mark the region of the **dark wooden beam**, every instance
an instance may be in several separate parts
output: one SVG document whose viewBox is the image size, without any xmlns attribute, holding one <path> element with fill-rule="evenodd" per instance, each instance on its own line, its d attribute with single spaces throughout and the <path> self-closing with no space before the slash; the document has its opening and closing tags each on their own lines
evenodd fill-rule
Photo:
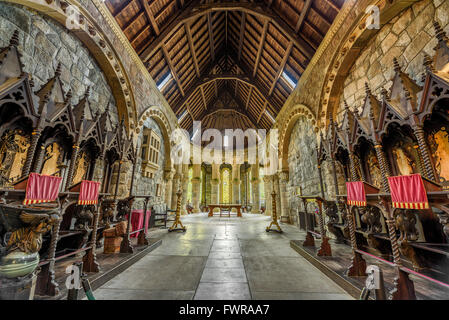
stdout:
<svg viewBox="0 0 449 320">
<path fill-rule="evenodd" d="M 283 72 L 288 59 L 291 53 L 291 51 L 293 47 L 293 43 L 291 41 L 289 45 L 290 46 L 288 46 L 284 55 L 281 63 L 277 72 L 276 76 L 268 93 L 268 96 L 271 96 L 276 85 L 279 79 Z"/>
<path fill-rule="evenodd" d="M 258 125 L 260 121 L 263 115 L 264 115 L 267 108 L 268 104 L 269 103 L 265 102 L 263 109 L 259 116 L 257 120 L 257 123 Z"/>
<path fill-rule="evenodd" d="M 151 11 L 150 5 L 148 4 L 147 0 L 139 0 L 143 7 L 147 18 L 149 20 L 152 27 L 157 37 L 160 33 L 160 31 L 158 26 L 156 22 L 153 14 Z"/>
<path fill-rule="evenodd" d="M 196 72 L 198 79 L 200 76 L 200 72 L 198 63 L 194 46 L 191 33 L 190 27 L 186 22 L 184 25 L 186 34 L 188 39 L 188 42 L 192 58 L 193 59 Z"/>
<path fill-rule="evenodd" d="M 213 30 L 212 19 L 210 11 L 207 15 L 208 30 L 209 36 L 210 51 L 211 55 L 212 61 L 215 61 L 215 43 L 214 39 Z"/>
<path fill-rule="evenodd" d="M 185 95 L 182 85 L 177 75 L 177 73 L 174 68 L 172 61 L 167 50 L 165 46 L 162 46 L 162 50 L 164 55 L 164 57 L 171 71 L 172 75 L 172 76 L 175 80 L 180 91 L 182 96 L 184 97 Z"/>
<path fill-rule="evenodd" d="M 263 49 L 268 28 L 268 20 L 265 20 L 263 29 L 261 37 L 259 44 L 258 52 L 257 52 L 255 64 L 254 63 L 253 77 L 255 77 L 257 73 L 258 65 L 259 65 Z"/>
<path fill-rule="evenodd" d="M 202 85 L 200 88 L 201 93 L 204 106 L 204 109 L 207 110 L 207 104 L 204 92 L 204 89 Z"/>
<path fill-rule="evenodd" d="M 296 33 L 299 32 L 299 31 L 307 16 L 307 14 L 312 4 L 312 0 L 306 0 L 304 3 L 303 8 L 301 12 L 300 16 L 296 25 L 295 30 Z"/>
<path fill-rule="evenodd" d="M 239 46 L 238 57 L 238 61 L 242 60 L 241 59 L 242 48 L 243 46 L 244 36 L 246 25 L 246 13 L 244 12 L 242 12 L 241 24 L 240 31 Z"/>
<path fill-rule="evenodd" d="M 250 87 L 250 90 L 248 95 L 247 100 L 245 104 L 245 110 L 249 109 L 248 108 L 251 97 L 254 87 Z"/>
<path fill-rule="evenodd" d="M 306 58 L 311 59 L 315 51 L 313 47 L 302 38 L 297 35 L 294 29 L 289 26 L 283 19 L 270 8 L 265 5 L 260 3 L 236 2 L 222 2 L 216 3 L 200 4 L 198 0 L 194 0 L 191 4 L 185 7 L 180 14 L 173 18 L 169 24 L 165 27 L 158 37 L 152 41 L 143 51 L 141 55 L 142 60 L 145 62 L 164 44 L 165 40 L 172 36 L 175 31 L 184 23 L 198 18 L 210 12 L 227 11 L 238 11 L 253 15 L 263 19 L 267 20 L 283 32 L 285 36 L 299 48 Z"/>
</svg>

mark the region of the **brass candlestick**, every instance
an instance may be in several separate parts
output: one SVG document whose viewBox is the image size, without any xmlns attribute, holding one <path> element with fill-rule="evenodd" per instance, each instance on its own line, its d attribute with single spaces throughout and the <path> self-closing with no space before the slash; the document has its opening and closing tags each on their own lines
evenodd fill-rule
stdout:
<svg viewBox="0 0 449 320">
<path fill-rule="evenodd" d="M 168 230 L 168 232 L 179 231 L 187 232 L 186 231 L 186 227 L 184 227 L 180 219 L 181 201 L 182 191 L 180 190 L 178 190 L 177 194 L 176 192 L 177 198 L 177 204 L 175 220 L 173 224 Z"/>
<path fill-rule="evenodd" d="M 271 194 L 272 198 L 272 220 L 269 226 L 266 228 L 266 232 L 273 231 L 281 233 L 283 232 L 281 228 L 278 223 L 277 219 L 276 204 L 276 193 L 274 190 Z M 277 228 L 277 230 L 272 228 L 274 224 Z"/>
</svg>

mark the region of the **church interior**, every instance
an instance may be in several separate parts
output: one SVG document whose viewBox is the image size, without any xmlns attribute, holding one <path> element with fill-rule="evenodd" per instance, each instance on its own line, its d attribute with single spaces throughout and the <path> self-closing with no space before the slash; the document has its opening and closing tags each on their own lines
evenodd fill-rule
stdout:
<svg viewBox="0 0 449 320">
<path fill-rule="evenodd" d="M 449 0 L 0 0 L 0 300 L 449 300 Z"/>
</svg>

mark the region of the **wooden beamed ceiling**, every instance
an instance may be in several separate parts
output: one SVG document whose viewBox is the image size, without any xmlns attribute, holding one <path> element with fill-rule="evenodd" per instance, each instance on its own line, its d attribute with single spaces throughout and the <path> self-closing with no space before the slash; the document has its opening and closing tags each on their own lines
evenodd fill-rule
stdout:
<svg viewBox="0 0 449 320">
<path fill-rule="evenodd" d="M 258 127 L 268 129 L 273 125 L 269 115 L 275 118 L 288 97 L 294 89 L 289 80 L 297 83 L 341 8 L 345 0 L 290 0 L 228 1 L 220 2 L 208 0 L 105 0 L 107 6 L 158 85 L 171 73 L 170 80 L 160 89 L 178 118 L 187 113 L 180 123 L 181 127 L 191 131 L 194 120 L 202 120 L 212 109 L 222 90 L 229 92 L 240 105 L 246 116 Z"/>
</svg>

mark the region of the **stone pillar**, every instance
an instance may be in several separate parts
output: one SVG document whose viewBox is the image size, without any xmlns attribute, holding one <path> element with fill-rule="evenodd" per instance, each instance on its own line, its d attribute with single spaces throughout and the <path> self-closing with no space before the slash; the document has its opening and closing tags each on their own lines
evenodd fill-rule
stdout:
<svg viewBox="0 0 449 320">
<path fill-rule="evenodd" d="M 252 199 L 252 213 L 260 213 L 260 195 L 259 182 L 260 184 L 259 175 L 259 165 L 256 161 L 256 164 L 252 165 L 251 170 L 252 170 L 251 179 L 251 185 L 253 198 Z"/>
<path fill-rule="evenodd" d="M 212 164 L 212 170 L 211 189 L 211 203 L 214 204 L 218 204 L 220 200 L 219 199 L 220 184 L 219 165 L 216 164 Z M 219 209 L 217 208 L 213 211 L 218 211 Z"/>
<path fill-rule="evenodd" d="M 194 164 L 193 167 L 192 191 L 192 199 L 193 213 L 198 213 L 201 211 L 200 208 L 200 194 L 201 174 L 201 165 L 199 164 Z"/>
<path fill-rule="evenodd" d="M 240 165 L 238 164 L 234 164 L 232 170 L 232 202 L 235 204 L 240 204 L 240 183 L 241 185 L 240 176 Z"/>
<path fill-rule="evenodd" d="M 279 173 L 279 190 L 280 194 L 281 210 L 281 222 L 283 222 L 290 223 L 290 219 L 288 209 L 288 196 L 287 189 L 288 177 L 288 173 L 287 171 L 283 171 Z"/>
<path fill-rule="evenodd" d="M 181 176 L 179 172 L 175 172 L 173 180 L 172 192 L 171 203 L 170 209 L 175 210 L 177 205 L 177 193 L 180 189 L 180 184 Z"/>
<path fill-rule="evenodd" d="M 181 214 L 183 215 L 187 214 L 186 205 L 187 205 L 188 195 L 189 172 L 189 170 L 188 165 L 182 165 L 182 174 L 181 183 L 182 193 L 181 210 Z"/>
<path fill-rule="evenodd" d="M 172 203 L 173 185 L 174 171 L 170 169 L 171 170 L 167 170 L 164 172 L 165 176 L 164 175 L 165 183 L 165 202 L 168 209 L 171 209 L 172 207 Z"/>
<path fill-rule="evenodd" d="M 272 176 L 264 176 L 263 179 L 264 183 L 265 203 L 265 215 L 270 216 L 271 216 L 272 212 L 272 195 L 271 197 L 272 189 Z"/>
</svg>

